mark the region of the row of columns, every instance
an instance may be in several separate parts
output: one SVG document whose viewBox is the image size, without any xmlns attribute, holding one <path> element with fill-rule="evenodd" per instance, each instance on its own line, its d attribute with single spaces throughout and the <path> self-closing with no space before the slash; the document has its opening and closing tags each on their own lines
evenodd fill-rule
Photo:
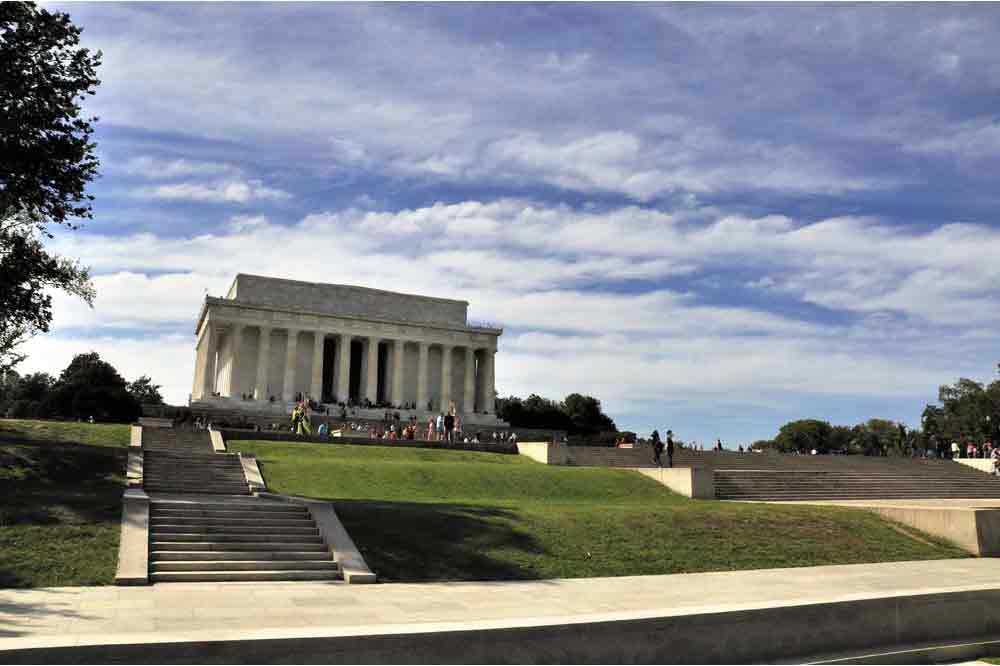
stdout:
<svg viewBox="0 0 1000 666">
<path fill-rule="evenodd" d="M 338 335 L 338 364 L 336 394 L 341 401 L 349 395 L 351 343 L 356 337 L 365 341 L 364 358 L 367 372 L 364 397 L 373 403 L 377 402 L 378 370 L 378 346 L 381 341 L 392 341 L 393 358 L 389 400 L 397 404 L 403 402 L 404 340 L 342 333 Z M 261 326 L 258 347 L 257 369 L 253 394 L 255 400 L 268 400 L 267 389 L 269 378 L 271 327 Z M 211 324 L 206 331 L 204 357 L 199 353 L 199 362 L 202 367 L 202 395 L 211 395 L 215 389 L 215 354 L 218 340 Z M 287 332 L 286 358 L 284 366 L 283 399 L 290 402 L 294 397 L 298 340 L 301 329 L 285 328 Z M 314 341 L 309 394 L 315 398 L 322 398 L 322 384 L 325 332 L 313 331 Z M 428 400 L 428 360 L 431 343 L 417 341 L 418 349 L 416 404 L 419 409 L 424 409 Z M 482 400 L 486 411 L 492 414 L 494 401 L 494 349 L 486 348 L 481 366 Z M 443 410 L 452 400 L 451 364 L 454 345 L 435 343 L 442 348 L 440 402 Z M 465 410 L 470 411 L 475 399 L 476 385 L 474 348 L 466 346 L 465 351 L 463 394 Z M 233 373 L 242 341 L 244 325 L 233 324 L 231 330 L 232 359 L 227 372 Z M 227 397 L 232 397 L 232 381 L 230 383 Z"/>
</svg>

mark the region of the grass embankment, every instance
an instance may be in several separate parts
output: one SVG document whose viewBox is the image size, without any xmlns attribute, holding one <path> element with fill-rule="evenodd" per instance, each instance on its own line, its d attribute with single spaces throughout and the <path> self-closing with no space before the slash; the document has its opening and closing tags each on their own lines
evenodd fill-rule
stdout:
<svg viewBox="0 0 1000 666">
<path fill-rule="evenodd" d="M 517 579 L 654 574 L 962 557 L 968 554 L 955 546 L 863 511 L 843 508 L 752 504 L 689 500 L 673 493 L 654 481 L 627 470 L 551 467 L 510 455 L 386 447 L 234 441 L 228 447 L 256 455 L 271 491 L 335 500 L 338 513 L 367 560 L 383 581 Z"/>
<path fill-rule="evenodd" d="M 25 587 L 112 584 L 114 575 L 120 531 L 121 505 L 129 431 L 128 425 L 118 425 L 0 419 L 0 587 Z"/>
</svg>

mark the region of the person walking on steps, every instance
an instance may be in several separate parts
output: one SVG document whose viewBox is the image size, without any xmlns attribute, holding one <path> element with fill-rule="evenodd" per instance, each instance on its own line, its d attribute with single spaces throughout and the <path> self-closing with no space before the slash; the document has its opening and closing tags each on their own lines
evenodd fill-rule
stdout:
<svg viewBox="0 0 1000 666">
<path fill-rule="evenodd" d="M 658 468 L 662 468 L 662 462 L 661 457 L 664 447 L 663 443 L 660 439 L 658 431 L 654 430 L 651 435 L 651 441 L 653 452 L 653 462 Z"/>
<path fill-rule="evenodd" d="M 673 464 L 672 465 L 674 450 L 673 434 L 671 430 L 668 430 L 667 433 L 666 448 L 668 464 L 668 468 L 672 468 Z"/>
</svg>

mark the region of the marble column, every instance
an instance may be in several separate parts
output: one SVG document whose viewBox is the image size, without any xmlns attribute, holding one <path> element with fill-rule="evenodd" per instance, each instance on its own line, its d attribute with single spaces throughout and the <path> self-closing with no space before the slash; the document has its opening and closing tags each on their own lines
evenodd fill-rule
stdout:
<svg viewBox="0 0 1000 666">
<path fill-rule="evenodd" d="M 452 370 L 451 366 L 452 346 L 450 345 L 442 344 L 441 389 L 441 401 L 439 411 L 446 412 L 449 408 L 451 400 L 451 374 Z"/>
<path fill-rule="evenodd" d="M 346 334 L 340 334 L 337 345 L 338 363 L 339 362 L 336 393 L 337 400 L 346 404 L 349 400 L 350 382 L 351 344 L 353 336 Z"/>
<path fill-rule="evenodd" d="M 418 410 L 423 410 L 427 409 L 428 393 L 428 365 L 429 345 L 425 342 L 418 342 L 418 349 L 417 386 L 416 400 Z"/>
<path fill-rule="evenodd" d="M 210 398 L 215 391 L 216 367 L 216 345 L 217 347 L 216 333 L 213 325 L 209 323 L 206 327 L 205 335 L 203 343 L 206 349 L 203 370 L 202 398 Z"/>
<path fill-rule="evenodd" d="M 256 381 L 254 395 L 255 400 L 261 401 L 265 401 L 269 399 L 268 390 L 268 379 L 270 360 L 270 349 L 271 327 L 261 326 L 258 343 L 258 352 L 256 376 Z"/>
<path fill-rule="evenodd" d="M 284 374 L 283 398 L 286 403 L 294 400 L 296 391 L 294 389 L 296 377 L 298 329 L 287 329 L 287 335 L 286 356 Z"/>
<path fill-rule="evenodd" d="M 365 390 L 365 397 L 373 404 L 377 403 L 378 361 L 378 356 L 379 338 L 371 336 L 367 338 L 366 348 L 367 368 L 367 376 Z"/>
<path fill-rule="evenodd" d="M 314 336 L 313 356 L 311 370 L 310 397 L 317 402 L 322 402 L 322 379 L 323 369 L 325 334 L 321 331 L 314 331 L 313 338 Z"/>
<path fill-rule="evenodd" d="M 242 344 L 242 337 L 244 326 L 241 324 L 232 324 L 230 334 L 231 338 L 230 343 L 230 355 L 227 371 L 227 379 L 225 388 L 226 392 L 226 397 L 233 398 L 238 394 L 237 387 L 238 381 L 237 366 L 239 362 L 239 355 Z"/>
<path fill-rule="evenodd" d="M 485 349 L 484 358 L 485 372 L 484 370 L 485 388 L 483 395 L 483 411 L 488 414 L 494 414 L 495 410 L 495 359 L 496 349 Z"/>
<path fill-rule="evenodd" d="M 466 346 L 465 351 L 464 388 L 463 411 L 466 413 L 474 413 L 475 389 L 475 350 L 471 347 Z"/>
<path fill-rule="evenodd" d="M 405 341 L 401 339 L 396 339 L 393 343 L 392 384 L 391 401 L 397 406 L 401 406 L 403 402 L 403 386 L 404 354 Z"/>
</svg>

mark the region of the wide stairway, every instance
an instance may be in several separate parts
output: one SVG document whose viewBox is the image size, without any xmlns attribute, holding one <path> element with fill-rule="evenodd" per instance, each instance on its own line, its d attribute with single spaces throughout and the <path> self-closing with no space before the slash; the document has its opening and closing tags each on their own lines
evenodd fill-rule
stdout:
<svg viewBox="0 0 1000 666">
<path fill-rule="evenodd" d="M 954 461 L 886 457 L 767 454 L 742 454 L 727 452 L 700 452 L 677 450 L 674 457 L 674 466 L 703 468 L 713 470 L 716 497 L 720 499 L 774 501 L 900 499 L 1000 499 L 1000 479 Z M 606 447 L 569 447 L 569 465 L 582 466 L 629 467 L 653 467 L 651 448 L 621 449 Z"/>
<path fill-rule="evenodd" d="M 143 484 L 146 492 L 245 495 L 250 494 L 239 457 L 234 454 L 215 454 L 208 432 L 193 430 L 189 431 L 166 428 L 143 428 Z"/>
<path fill-rule="evenodd" d="M 343 577 L 306 506 L 254 498 L 220 498 L 216 500 L 171 498 L 151 500 L 150 509 L 150 582 L 333 580 Z"/>
<path fill-rule="evenodd" d="M 873 458 L 868 470 L 858 466 L 843 470 L 714 470 L 714 478 L 716 497 L 722 499 L 773 501 L 908 499 L 1000 499 L 1000 480 L 970 467 L 953 462 L 941 461 L 924 465 L 899 463 L 877 464 L 891 458 Z"/>
</svg>

